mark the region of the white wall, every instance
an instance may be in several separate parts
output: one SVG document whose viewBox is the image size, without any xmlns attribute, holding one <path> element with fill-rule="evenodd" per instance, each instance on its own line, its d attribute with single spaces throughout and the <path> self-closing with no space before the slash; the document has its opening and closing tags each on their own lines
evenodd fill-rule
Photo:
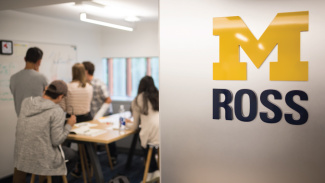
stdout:
<svg viewBox="0 0 325 183">
<path fill-rule="evenodd" d="M 12 11 L 1 11 L 1 22 L 3 25 L 0 29 L 0 38 L 3 39 L 23 41 L 39 42 L 44 43 L 52 43 L 73 45 L 77 45 L 77 54 L 78 62 L 88 59 L 93 61 L 97 63 L 101 63 L 100 46 L 100 41 L 101 37 L 100 30 L 97 26 L 92 26 L 88 24 L 77 23 L 55 19 L 49 17 L 45 17 Z"/>
<path fill-rule="evenodd" d="M 154 22 L 142 22 L 144 23 L 138 22 L 133 32 L 115 30 L 113 29 L 103 29 L 102 36 L 102 46 L 103 55 L 107 57 L 146 57 L 159 56 L 158 41 L 158 23 Z"/>
<path fill-rule="evenodd" d="M 138 52 L 140 56 L 157 56 L 158 50 L 157 27 L 157 23 L 145 23 L 143 26 L 139 25 L 135 31 L 127 34 L 124 33 L 99 26 L 85 23 L 80 23 L 33 15 L 12 11 L 0 11 L 0 39 L 9 40 L 20 41 L 75 45 L 77 46 L 77 54 L 78 62 L 89 60 L 95 63 L 96 67 L 95 77 L 103 79 L 102 62 L 102 57 L 121 56 L 135 56 Z M 1 148 L 0 155 L 0 178 L 10 175 L 13 171 L 13 154 L 15 134 L 16 116 L 6 116 L 1 118 L 1 124 L 3 125 L 0 129 L 0 144 Z M 138 45 L 131 47 L 126 43 L 131 43 Z M 141 44 L 137 44 L 139 39 L 141 39 Z M 11 109 L 14 110 L 12 103 Z M 146 35 L 150 36 L 149 40 Z M 120 46 L 113 46 L 117 44 Z M 123 49 L 128 47 L 130 49 Z M 24 62 L 22 57 L 22 62 Z"/>
<path fill-rule="evenodd" d="M 325 88 L 323 78 L 325 66 L 324 61 L 325 24 L 323 18 L 325 16 L 324 1 L 308 0 L 295 1 L 285 0 L 280 1 L 228 0 L 194 0 L 190 1 L 182 0 L 165 0 L 160 2 L 160 23 L 159 27 L 160 41 L 160 109 L 162 182 L 194 183 L 198 182 L 221 183 L 303 183 L 307 182 L 320 183 L 325 181 L 324 167 L 325 163 L 325 127 L 324 98 Z M 213 17 L 240 16 L 255 36 L 259 38 L 278 12 L 309 11 L 309 31 L 301 33 L 301 61 L 309 61 L 309 82 L 269 81 L 269 61 L 277 61 L 277 48 L 271 53 L 260 69 L 256 69 L 245 53 L 241 50 L 240 55 L 241 61 L 247 62 L 247 81 L 218 81 L 212 79 L 213 63 L 219 61 L 219 37 L 213 35 Z M 308 110 L 309 118 L 306 124 L 296 126 L 288 124 L 283 117 L 280 122 L 273 124 L 268 124 L 261 121 L 258 115 L 253 122 L 242 122 L 236 119 L 227 121 L 223 116 L 221 120 L 212 120 L 212 92 L 213 88 L 222 88 L 231 90 L 233 94 L 240 89 L 251 89 L 259 96 L 265 89 L 275 89 L 281 92 L 283 99 L 277 103 L 284 113 L 293 111 L 285 105 L 284 96 L 288 91 L 296 89 L 305 91 L 308 95 L 308 101 L 300 101 L 299 98 L 294 99 Z M 268 110 L 259 103 L 258 112 Z M 246 100 L 244 108 L 249 107 Z"/>
</svg>

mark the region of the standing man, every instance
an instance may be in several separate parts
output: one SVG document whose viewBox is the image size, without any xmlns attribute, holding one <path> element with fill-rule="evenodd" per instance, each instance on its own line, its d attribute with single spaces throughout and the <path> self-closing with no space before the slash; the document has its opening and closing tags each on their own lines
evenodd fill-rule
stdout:
<svg viewBox="0 0 325 183">
<path fill-rule="evenodd" d="M 36 47 L 32 47 L 28 49 L 28 50 L 25 57 L 25 68 L 12 76 L 11 75 L 10 82 L 10 89 L 13 96 L 15 106 L 15 110 L 18 117 L 19 116 L 21 104 L 24 98 L 32 96 L 42 96 L 44 90 L 47 85 L 47 81 L 45 76 L 42 74 L 38 72 L 41 62 L 43 54 L 42 50 Z"/>
<path fill-rule="evenodd" d="M 10 89 L 13 96 L 17 117 L 19 117 L 21 106 L 22 101 L 26 98 L 32 96 L 42 96 L 46 86 L 47 86 L 47 82 L 46 77 L 42 74 L 38 72 L 41 62 L 43 54 L 42 50 L 36 47 L 32 47 L 27 50 L 25 58 L 25 68 L 13 75 L 10 79 Z M 15 167 L 13 178 L 13 183 L 19 183 L 25 181 L 27 173 L 17 170 Z"/>
<path fill-rule="evenodd" d="M 93 118 L 94 118 L 98 111 L 102 109 L 107 109 L 108 106 L 110 110 L 110 114 L 112 111 L 112 107 L 111 103 L 112 101 L 107 90 L 107 88 L 105 84 L 100 80 L 99 79 L 95 79 L 93 76 L 95 69 L 95 68 L 94 64 L 88 61 L 84 61 L 83 64 L 86 70 L 86 76 L 87 80 L 93 87 L 93 97 L 91 103 L 91 114 Z M 112 157 L 112 163 L 116 165 L 117 157 L 116 145 L 115 142 L 114 142 L 109 144 L 110 153 Z M 108 114 L 107 111 L 106 114 Z"/>
<path fill-rule="evenodd" d="M 93 77 L 94 71 L 95 71 L 95 67 L 94 64 L 88 61 L 84 61 L 83 64 L 85 68 L 86 72 L 86 76 L 87 80 L 93 87 L 93 97 L 91 103 L 91 114 L 93 118 L 94 118 L 97 113 L 101 108 L 103 105 L 104 104 L 105 104 L 109 105 L 110 110 L 112 109 L 111 104 L 112 100 L 111 99 L 109 96 L 106 85 L 100 80 Z"/>
</svg>

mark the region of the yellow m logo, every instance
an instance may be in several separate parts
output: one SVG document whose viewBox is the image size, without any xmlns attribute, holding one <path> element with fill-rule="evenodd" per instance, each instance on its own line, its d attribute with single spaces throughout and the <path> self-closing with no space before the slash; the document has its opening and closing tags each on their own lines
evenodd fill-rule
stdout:
<svg viewBox="0 0 325 183">
<path fill-rule="evenodd" d="M 282 13 L 278 13 L 274 19 L 262 35 L 258 41 L 243 21 L 239 16 L 229 17 L 213 18 L 213 35 L 220 37 L 220 54 L 219 63 L 213 63 L 213 80 L 246 80 L 247 74 L 247 63 L 239 62 L 239 46 L 241 46 L 256 67 L 259 68 L 277 44 L 278 44 L 278 62 L 270 62 L 270 80 L 275 81 L 308 81 L 308 61 L 300 62 L 300 32 L 304 31 L 308 31 L 308 11 L 304 11 L 302 12 Z"/>
</svg>

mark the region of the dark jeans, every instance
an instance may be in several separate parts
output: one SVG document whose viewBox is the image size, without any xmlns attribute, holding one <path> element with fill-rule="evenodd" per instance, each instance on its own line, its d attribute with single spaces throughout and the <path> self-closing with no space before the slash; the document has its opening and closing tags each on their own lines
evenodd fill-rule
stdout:
<svg viewBox="0 0 325 183">
<path fill-rule="evenodd" d="M 117 147 L 115 142 L 111 142 L 113 143 L 108 144 L 111 157 L 117 158 L 118 153 L 117 152 Z"/>
<path fill-rule="evenodd" d="M 76 119 L 77 123 L 88 121 L 91 121 L 92 119 L 92 115 L 91 117 L 90 111 L 89 113 L 81 115 L 76 115 Z M 66 114 L 66 118 L 70 118 L 71 115 L 70 114 Z"/>
<path fill-rule="evenodd" d="M 157 152 L 157 149 L 155 148 L 153 148 L 152 154 L 150 162 L 149 171 L 149 173 L 153 173 L 154 171 L 158 170 L 158 166 L 155 156 Z M 145 158 L 147 158 L 148 153 L 149 149 L 149 145 L 148 144 L 146 149 L 143 148 L 145 154 Z"/>
<path fill-rule="evenodd" d="M 66 163 L 68 174 L 73 170 L 79 158 L 78 153 L 72 149 L 64 146 L 62 146 L 62 149 L 64 153 L 66 161 L 67 160 L 69 161 L 67 162 Z M 52 176 L 52 183 L 59 183 L 63 182 L 62 177 L 63 176 Z"/>
</svg>

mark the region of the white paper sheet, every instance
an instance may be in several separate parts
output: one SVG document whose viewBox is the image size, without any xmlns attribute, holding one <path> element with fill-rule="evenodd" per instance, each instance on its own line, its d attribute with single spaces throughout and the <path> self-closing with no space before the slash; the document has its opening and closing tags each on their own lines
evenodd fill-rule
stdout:
<svg viewBox="0 0 325 183">
<path fill-rule="evenodd" d="M 97 136 L 102 134 L 106 132 L 105 130 L 101 129 L 93 129 L 85 126 L 81 126 L 81 127 L 76 128 L 72 130 L 71 131 L 79 135 L 93 136 Z"/>
<path fill-rule="evenodd" d="M 96 124 L 87 122 L 83 122 L 81 123 L 77 123 L 73 126 L 80 127 L 89 127 L 87 128 L 91 127 L 94 127 L 98 125 Z"/>
</svg>

